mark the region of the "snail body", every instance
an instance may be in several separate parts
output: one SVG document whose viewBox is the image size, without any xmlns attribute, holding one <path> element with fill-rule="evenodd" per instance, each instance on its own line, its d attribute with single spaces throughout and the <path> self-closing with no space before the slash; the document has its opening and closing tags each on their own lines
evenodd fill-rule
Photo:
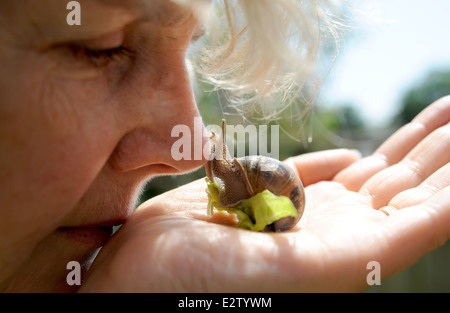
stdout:
<svg viewBox="0 0 450 313">
<path fill-rule="evenodd" d="M 259 193 L 267 190 L 276 196 L 285 196 L 290 199 L 296 209 L 298 214 L 296 218 L 289 216 L 280 219 L 265 227 L 263 231 L 285 231 L 295 226 L 303 213 L 305 205 L 305 198 L 304 189 L 300 179 L 291 167 L 276 159 L 264 156 L 247 156 L 239 158 L 231 158 L 227 149 L 225 142 L 225 127 L 223 120 L 222 125 L 222 141 L 214 132 L 211 137 L 212 143 L 212 151 L 213 157 L 205 165 L 206 173 L 209 179 L 217 184 L 219 192 L 218 200 L 220 205 L 225 208 L 236 208 L 245 200 L 250 198 Z"/>
</svg>

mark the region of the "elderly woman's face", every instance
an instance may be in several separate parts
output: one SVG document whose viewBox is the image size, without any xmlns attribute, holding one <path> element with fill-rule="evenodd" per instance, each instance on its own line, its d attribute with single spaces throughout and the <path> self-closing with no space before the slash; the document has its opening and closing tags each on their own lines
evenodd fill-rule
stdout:
<svg viewBox="0 0 450 313">
<path fill-rule="evenodd" d="M 62 290 L 72 288 L 66 284 L 67 264 L 71 260 L 86 263 L 92 253 L 110 236 L 113 225 L 120 224 L 131 214 L 140 188 L 145 180 L 156 174 L 175 174 L 198 168 L 205 160 L 175 161 L 171 155 L 171 147 L 176 138 L 170 138 L 173 125 L 183 124 L 193 128 L 194 118 L 198 115 L 185 66 L 185 51 L 200 27 L 190 12 L 168 1 L 116 1 L 100 0 L 78 1 L 81 6 L 81 26 L 69 26 L 66 21 L 68 1 L 55 0 L 25 1 L 1 0 L 0 5 L 0 210 L 0 290 Z"/>
</svg>

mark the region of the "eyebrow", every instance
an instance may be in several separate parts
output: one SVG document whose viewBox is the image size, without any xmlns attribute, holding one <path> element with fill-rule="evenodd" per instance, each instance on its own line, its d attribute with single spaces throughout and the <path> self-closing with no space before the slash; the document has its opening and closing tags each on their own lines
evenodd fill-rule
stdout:
<svg viewBox="0 0 450 313">
<path fill-rule="evenodd" d="M 188 20 L 194 18 L 197 22 L 197 24 L 191 38 L 191 42 L 196 42 L 206 34 L 205 27 L 195 16 L 193 10 L 194 8 L 189 5 L 183 6 L 171 0 L 99 0 L 97 1 L 108 2 L 112 1 L 112 3 L 124 7 L 130 6 L 132 2 L 132 10 L 138 10 L 144 20 L 147 20 L 167 27 L 184 24 Z M 198 0 L 190 0 L 194 2 Z"/>
<path fill-rule="evenodd" d="M 116 6 L 134 13 L 136 13 L 146 20 L 150 20 L 161 23 L 165 26 L 170 26 L 183 23 L 185 21 L 189 18 L 192 12 L 189 6 L 183 6 L 171 0 L 100 0 L 95 0 L 95 1 L 112 6 Z"/>
<path fill-rule="evenodd" d="M 56 43 L 68 40 L 83 40 L 90 39 L 94 36 L 99 37 L 113 32 L 120 28 L 138 21 L 141 21 L 168 27 L 181 25 L 190 19 L 195 17 L 193 11 L 188 7 L 182 6 L 171 0 L 90 0 L 87 2 L 80 2 L 83 10 L 83 3 L 85 3 L 84 14 L 86 20 L 82 20 L 83 27 L 54 27 L 66 24 L 65 16 L 66 12 L 61 13 L 60 8 L 47 11 L 53 18 L 47 18 L 43 23 L 34 23 L 33 30 L 34 46 L 39 49 L 46 49 Z M 204 31 L 203 27 L 198 23 L 191 39 L 193 41 L 197 40 L 203 35 Z M 96 10 L 90 10 L 90 9 L 89 2 Z M 104 14 L 97 13 L 97 10 L 102 10 Z"/>
</svg>

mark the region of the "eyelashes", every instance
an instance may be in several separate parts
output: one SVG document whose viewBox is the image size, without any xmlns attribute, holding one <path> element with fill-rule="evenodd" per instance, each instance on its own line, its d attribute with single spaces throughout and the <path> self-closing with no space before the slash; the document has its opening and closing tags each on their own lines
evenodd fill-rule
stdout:
<svg viewBox="0 0 450 313">
<path fill-rule="evenodd" d="M 102 67 L 107 65 L 112 62 L 116 61 L 120 61 L 122 59 L 126 59 L 134 57 L 135 53 L 131 50 L 123 46 L 119 46 L 114 48 L 106 49 L 91 49 L 87 47 L 78 45 L 70 45 L 69 48 L 72 53 L 73 57 L 80 61 L 85 62 L 97 67 Z"/>
</svg>

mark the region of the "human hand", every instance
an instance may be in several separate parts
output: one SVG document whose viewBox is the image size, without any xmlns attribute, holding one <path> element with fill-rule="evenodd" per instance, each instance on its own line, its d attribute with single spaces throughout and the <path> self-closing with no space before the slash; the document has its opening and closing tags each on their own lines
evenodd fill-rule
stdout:
<svg viewBox="0 0 450 313">
<path fill-rule="evenodd" d="M 355 291 L 361 291 L 368 287 L 366 280 L 368 261 L 380 262 L 382 280 L 410 266 L 421 257 L 445 242 L 450 237 L 450 124 L 450 98 L 446 97 L 436 102 L 388 139 L 373 155 L 357 161 L 354 152 L 346 150 L 332 150 L 302 155 L 285 161 L 296 168 L 306 188 L 306 208 L 299 224 L 290 231 L 282 233 L 257 233 L 233 227 L 236 222 L 235 217 L 219 211 L 209 218 L 206 213 L 207 199 L 204 180 L 199 180 L 156 197 L 141 205 L 101 251 L 80 291 L 210 292 Z"/>
</svg>

